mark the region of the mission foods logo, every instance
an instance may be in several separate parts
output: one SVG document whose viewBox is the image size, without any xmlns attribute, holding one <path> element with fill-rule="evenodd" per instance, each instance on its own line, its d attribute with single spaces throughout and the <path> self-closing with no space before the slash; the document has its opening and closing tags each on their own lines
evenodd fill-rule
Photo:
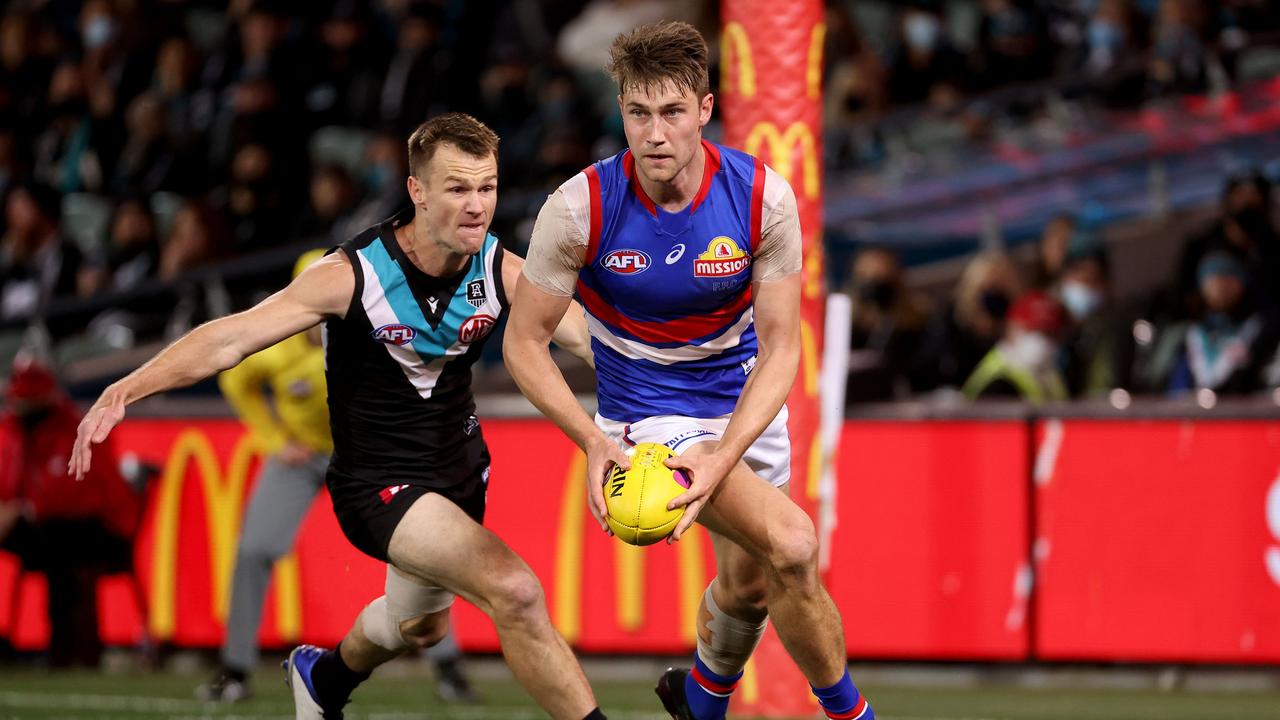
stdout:
<svg viewBox="0 0 1280 720">
<path fill-rule="evenodd" d="M 741 250 L 734 240 L 726 236 L 718 236 L 709 243 L 707 250 L 699 255 L 694 264 L 694 273 L 696 277 L 713 278 L 729 277 L 742 271 L 750 265 L 751 259 L 745 252 Z"/>
</svg>

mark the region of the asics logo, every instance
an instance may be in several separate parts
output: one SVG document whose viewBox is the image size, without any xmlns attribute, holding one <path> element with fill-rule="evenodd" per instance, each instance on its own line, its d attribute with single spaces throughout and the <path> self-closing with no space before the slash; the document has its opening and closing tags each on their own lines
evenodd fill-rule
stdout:
<svg viewBox="0 0 1280 720">
<path fill-rule="evenodd" d="M 676 245 L 670 253 L 669 252 L 665 259 L 665 263 L 669 265 L 673 264 L 680 260 L 685 251 L 685 244 L 681 243 Z"/>
</svg>

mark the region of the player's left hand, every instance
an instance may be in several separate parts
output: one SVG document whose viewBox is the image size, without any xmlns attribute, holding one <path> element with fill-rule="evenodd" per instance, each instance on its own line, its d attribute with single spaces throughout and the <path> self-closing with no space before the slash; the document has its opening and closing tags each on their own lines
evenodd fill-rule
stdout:
<svg viewBox="0 0 1280 720">
<path fill-rule="evenodd" d="M 109 387 L 92 406 L 78 425 L 76 438 L 68 465 L 68 474 L 74 476 L 77 481 L 83 480 L 90 467 L 92 455 L 92 445 L 104 442 L 111 430 L 123 420 L 125 413 L 125 405 L 121 395 Z"/>
<path fill-rule="evenodd" d="M 669 511 L 683 506 L 685 510 L 684 515 L 668 538 L 668 543 L 679 541 L 684 532 L 695 522 L 700 511 L 713 496 L 716 489 L 736 463 L 735 459 L 726 457 L 714 451 L 710 453 L 676 456 L 667 459 L 665 463 L 668 467 L 683 471 L 690 480 L 690 489 L 672 499 L 667 505 Z"/>
</svg>

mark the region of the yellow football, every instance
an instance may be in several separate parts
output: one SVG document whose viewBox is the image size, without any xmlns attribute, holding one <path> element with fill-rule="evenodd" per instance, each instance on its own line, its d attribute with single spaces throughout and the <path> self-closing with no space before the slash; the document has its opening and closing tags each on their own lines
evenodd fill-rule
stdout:
<svg viewBox="0 0 1280 720">
<path fill-rule="evenodd" d="M 606 520 L 610 528 L 619 539 L 634 545 L 648 545 L 667 537 L 675 528 L 684 513 L 684 507 L 668 511 L 667 504 L 688 488 L 689 483 L 683 472 L 666 467 L 664 460 L 675 455 L 667 446 L 654 443 L 641 443 L 631 449 L 631 470 L 615 467 L 604 486 L 607 511 Z"/>
</svg>

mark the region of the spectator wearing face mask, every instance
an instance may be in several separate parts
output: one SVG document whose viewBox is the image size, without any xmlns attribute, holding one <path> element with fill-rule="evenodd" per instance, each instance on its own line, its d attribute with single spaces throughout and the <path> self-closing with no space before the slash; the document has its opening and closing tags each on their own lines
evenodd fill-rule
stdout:
<svg viewBox="0 0 1280 720">
<path fill-rule="evenodd" d="M 1103 245 L 1090 235 L 1078 233 L 1066 255 L 1061 276 L 1054 289 L 1054 294 L 1065 310 L 1066 320 L 1062 341 L 1063 374 L 1071 397 L 1095 397 L 1129 385 L 1129 368 L 1132 364 L 1132 332 L 1120 316 L 1111 293 L 1109 270 L 1109 257 Z"/>
<path fill-rule="evenodd" d="M 1143 91 L 1146 80 L 1145 68 L 1141 65 L 1141 49 L 1144 45 L 1142 16 L 1131 0 L 1098 0 L 1084 27 L 1083 38 L 1074 62 L 1074 70 L 1085 78 L 1082 85 L 1074 91 L 1098 96 L 1111 105 L 1128 107 L 1140 104 L 1145 96 Z"/>
<path fill-rule="evenodd" d="M 1203 307 L 1199 268 L 1201 261 L 1209 254 L 1221 251 L 1232 255 L 1243 264 L 1253 294 L 1258 305 L 1272 312 L 1280 305 L 1280 239 L 1271 220 L 1271 183 L 1265 176 L 1253 169 L 1230 177 L 1224 185 L 1220 217 L 1206 229 L 1193 236 L 1186 242 L 1179 265 L 1177 286 L 1184 313 L 1195 318 Z"/>
<path fill-rule="evenodd" d="M 1058 338 L 1063 326 L 1063 313 L 1057 303 L 1045 293 L 1033 291 L 1021 296 L 1010 310 L 1005 336 L 983 359 L 963 386 L 962 392 L 969 399 L 996 396 L 1018 397 L 1033 404 L 1066 400 L 1068 396 L 1066 385 L 1057 367 Z"/>
<path fill-rule="evenodd" d="M 103 574 L 131 568 L 132 540 L 140 519 L 141 499 L 120 475 L 110 439 L 94 448 L 94 456 L 101 459 L 81 482 L 67 475 L 67 465 L 81 415 L 71 400 L 61 391 L 51 370 L 22 353 L 13 365 L 5 392 L 6 408 L 0 415 L 0 548 L 17 555 L 25 570 L 45 573 L 49 588 L 50 664 L 56 667 L 75 665 L 97 667 L 103 649 L 98 630 L 97 581 Z"/>
<path fill-rule="evenodd" d="M 153 70 L 154 55 L 143 41 L 142 28 L 147 27 L 138 3 L 124 3 L 107 0 L 86 0 L 81 6 L 78 22 L 79 37 L 84 69 L 91 85 L 104 83 L 116 88 L 120 98 L 127 102 L 148 86 Z"/>
<path fill-rule="evenodd" d="M 1263 372 L 1275 357 L 1278 338 L 1277 327 L 1272 318 L 1260 311 L 1249 291 L 1250 276 L 1243 263 L 1233 253 L 1215 250 L 1204 257 L 1197 268 L 1203 307 L 1202 316 L 1187 329 L 1182 356 L 1174 372 L 1169 388 L 1173 392 L 1206 389 L 1222 394 L 1248 394 L 1264 388 Z"/>
<path fill-rule="evenodd" d="M 1017 269 L 1006 254 L 992 251 L 979 254 L 967 264 L 958 283 L 951 302 L 932 317 L 912 366 L 912 387 L 918 391 L 928 391 L 943 387 L 959 387 L 1002 336 L 1012 299 L 1021 295 L 1022 285 Z"/>
<path fill-rule="evenodd" d="M 896 105 L 908 105 L 922 103 L 934 95 L 936 85 L 964 89 L 967 85 L 966 60 L 946 35 L 939 3 L 918 1 L 907 4 L 900 16 L 898 44 L 892 52 L 888 65 L 888 93 L 890 101 Z"/>
<path fill-rule="evenodd" d="M 910 292 L 903 281 L 902 270 L 896 255 L 884 248 L 873 248 L 862 251 L 853 266 L 851 349 L 855 352 L 850 361 L 856 376 L 865 376 L 868 382 L 859 382 L 859 377 L 850 377 L 850 395 L 856 400 L 883 400 L 906 394 L 909 388 L 907 381 L 911 362 L 918 348 L 928 320 L 928 309 L 925 301 Z"/>
</svg>

